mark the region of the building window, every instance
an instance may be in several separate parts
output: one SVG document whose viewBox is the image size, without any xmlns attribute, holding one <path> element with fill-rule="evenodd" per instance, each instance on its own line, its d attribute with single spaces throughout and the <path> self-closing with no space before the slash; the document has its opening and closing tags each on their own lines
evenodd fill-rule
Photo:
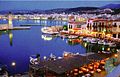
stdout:
<svg viewBox="0 0 120 77">
<path fill-rule="evenodd" d="M 93 28 L 95 28 L 96 24 L 95 26 L 95 21 L 93 24 Z"/>
<path fill-rule="evenodd" d="M 116 34 L 113 34 L 113 37 L 116 38 Z"/>
<path fill-rule="evenodd" d="M 69 25 L 69 29 L 72 29 L 72 25 Z"/>
<path fill-rule="evenodd" d="M 104 26 L 104 22 L 102 22 L 102 26 Z"/>
<path fill-rule="evenodd" d="M 99 22 L 99 27 L 101 27 L 101 22 Z"/>
<path fill-rule="evenodd" d="M 89 22 L 87 25 L 87 28 L 89 28 Z"/>
<path fill-rule="evenodd" d="M 90 25 L 91 27 L 91 22 Z"/>
<path fill-rule="evenodd" d="M 93 24 L 95 27 L 95 22 Z"/>
<path fill-rule="evenodd" d="M 69 24 L 69 28 L 70 30 L 70 26 Z"/>
<path fill-rule="evenodd" d="M 70 29 L 72 29 L 72 25 L 71 24 Z"/>
<path fill-rule="evenodd" d="M 81 25 L 77 25 L 77 28 L 81 28 Z"/>
<path fill-rule="evenodd" d="M 116 27 L 117 27 L 117 24 L 115 22 L 113 26 Z"/>
<path fill-rule="evenodd" d="M 118 38 L 120 38 L 120 32 L 118 35 Z"/>
<path fill-rule="evenodd" d="M 89 26 L 89 23 L 86 25 Z"/>
<path fill-rule="evenodd" d="M 97 23 L 96 21 L 96 25 L 97 27 Z"/>
</svg>

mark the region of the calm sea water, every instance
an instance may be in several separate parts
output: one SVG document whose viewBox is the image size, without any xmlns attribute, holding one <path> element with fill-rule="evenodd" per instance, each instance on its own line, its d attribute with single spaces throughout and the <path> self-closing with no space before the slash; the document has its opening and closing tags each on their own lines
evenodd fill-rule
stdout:
<svg viewBox="0 0 120 77">
<path fill-rule="evenodd" d="M 32 25 L 30 30 L 19 30 L 5 31 L 1 31 L 0 34 L 0 63 L 3 64 L 7 65 L 8 69 L 11 74 L 16 73 L 21 73 L 26 72 L 28 71 L 29 63 L 29 57 L 32 55 L 38 54 L 39 53 L 43 59 L 43 55 L 44 56 L 50 57 L 49 56 L 51 53 L 57 56 L 62 56 L 63 52 L 66 51 L 77 53 L 75 52 L 84 53 L 86 52 L 85 48 L 79 44 L 80 45 L 75 45 L 73 46 L 66 43 L 66 39 L 64 40 L 58 37 L 55 37 L 51 39 L 51 37 L 48 38 L 52 40 L 44 40 L 42 36 L 43 36 L 42 31 L 41 33 L 41 28 L 44 26 L 48 26 L 63 25 L 67 24 L 67 22 L 57 21 L 49 21 L 31 20 L 13 20 L 13 25 L 15 26 L 19 26 L 25 24 L 37 24 L 41 25 L 39 26 Z M 3 24 L 7 23 L 7 20 L 0 20 L 0 23 Z M 11 66 L 12 61 L 13 62 L 16 62 L 16 66 L 15 67 Z"/>
</svg>

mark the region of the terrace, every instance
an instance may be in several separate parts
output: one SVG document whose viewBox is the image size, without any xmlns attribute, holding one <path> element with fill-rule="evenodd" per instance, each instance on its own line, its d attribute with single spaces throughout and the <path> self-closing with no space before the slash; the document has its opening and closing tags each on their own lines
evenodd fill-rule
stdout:
<svg viewBox="0 0 120 77">
<path fill-rule="evenodd" d="M 46 76 L 49 75 L 48 73 L 52 74 L 54 77 L 54 75 L 57 76 L 65 76 L 68 74 L 65 72 L 68 72 L 73 69 L 76 68 L 82 67 L 89 64 L 96 62 L 98 62 L 112 56 L 112 54 L 92 54 L 88 55 L 87 53 L 87 56 L 78 55 L 66 56 L 61 59 L 51 60 L 40 61 L 39 64 L 34 64 L 36 65 L 32 64 L 34 65 L 30 65 L 30 74 L 33 75 L 41 75 L 45 74 Z M 42 71 L 40 72 L 38 74 L 38 71 Z"/>
</svg>

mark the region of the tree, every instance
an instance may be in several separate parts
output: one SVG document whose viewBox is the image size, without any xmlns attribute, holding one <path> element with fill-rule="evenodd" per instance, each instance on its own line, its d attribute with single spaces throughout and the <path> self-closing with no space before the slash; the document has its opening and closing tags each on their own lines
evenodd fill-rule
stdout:
<svg viewBox="0 0 120 77">
<path fill-rule="evenodd" d="M 62 27 L 64 28 L 62 29 L 67 31 L 68 30 L 68 26 L 66 25 L 65 25 Z"/>
</svg>

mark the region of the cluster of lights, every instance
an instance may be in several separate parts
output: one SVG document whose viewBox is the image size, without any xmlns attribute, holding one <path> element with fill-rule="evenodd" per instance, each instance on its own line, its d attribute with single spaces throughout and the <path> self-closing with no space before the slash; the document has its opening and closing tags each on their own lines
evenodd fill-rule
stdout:
<svg viewBox="0 0 120 77">
<path fill-rule="evenodd" d="M 67 57 L 69 55 L 66 53 L 64 53 L 64 57 Z"/>
<path fill-rule="evenodd" d="M 117 58 L 118 56 L 118 54 L 116 54 L 113 56 Z"/>
<path fill-rule="evenodd" d="M 110 48 L 106 49 L 109 51 L 110 51 Z"/>
</svg>

